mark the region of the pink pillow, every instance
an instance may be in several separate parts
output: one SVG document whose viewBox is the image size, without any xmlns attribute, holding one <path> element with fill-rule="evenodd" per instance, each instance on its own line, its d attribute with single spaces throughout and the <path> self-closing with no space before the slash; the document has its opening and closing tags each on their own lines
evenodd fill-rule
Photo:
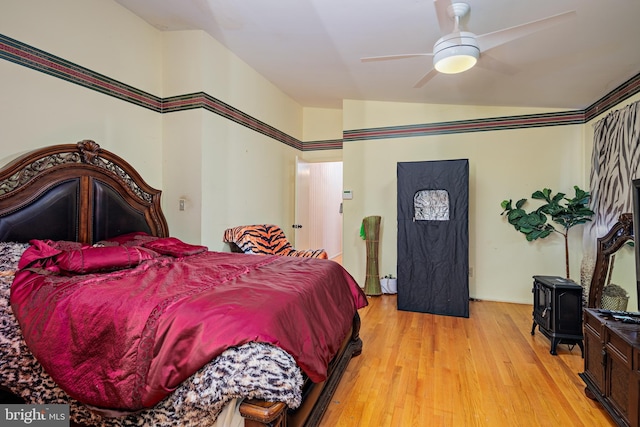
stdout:
<svg viewBox="0 0 640 427">
<path fill-rule="evenodd" d="M 107 247 L 90 247 L 74 250 L 65 251 L 56 256 L 55 260 L 60 269 L 69 272 L 84 274 L 94 272 L 111 271 L 115 270 L 135 267 L 143 261 L 155 258 L 159 255 L 151 250 L 140 247 L 109 246 Z"/>
<path fill-rule="evenodd" d="M 168 237 L 166 238 L 160 238 L 156 240 L 144 243 L 143 246 L 158 253 L 175 257 L 183 257 L 197 254 L 208 250 L 207 246 L 189 244 L 173 237 Z"/>
</svg>

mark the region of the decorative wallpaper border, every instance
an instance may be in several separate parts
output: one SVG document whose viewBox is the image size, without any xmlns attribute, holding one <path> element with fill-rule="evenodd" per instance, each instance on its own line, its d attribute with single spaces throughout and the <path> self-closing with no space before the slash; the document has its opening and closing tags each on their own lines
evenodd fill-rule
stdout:
<svg viewBox="0 0 640 427">
<path fill-rule="evenodd" d="M 585 109 L 585 122 L 588 122 L 597 116 L 634 95 L 640 92 L 640 72 L 612 91 L 590 106 Z"/>
<path fill-rule="evenodd" d="M 167 113 L 192 109 L 201 108 L 226 118 L 232 121 L 299 150 L 303 150 L 303 143 L 297 139 L 229 105 L 203 92 L 196 93 L 164 98 L 162 104 L 162 112 Z"/>
<path fill-rule="evenodd" d="M 162 112 L 162 99 L 108 77 L 72 63 L 61 58 L 30 46 L 0 34 L 0 58 L 64 80 L 123 100 L 157 112 Z"/>
<path fill-rule="evenodd" d="M 502 130 L 564 125 L 584 123 L 584 113 L 580 111 L 570 111 L 572 112 L 549 113 L 479 119 L 422 124 L 343 131 L 344 142 L 364 140 L 422 136 Z"/>
<path fill-rule="evenodd" d="M 303 151 L 314 151 L 336 149 L 343 149 L 343 139 L 332 139 L 334 140 L 329 140 L 307 141 L 303 142 Z"/>
<path fill-rule="evenodd" d="M 165 98 L 161 98 L 88 69 L 41 50 L 0 34 L 0 58 L 131 103 L 163 114 L 191 109 L 202 108 L 301 151 L 311 151 L 335 149 L 343 149 L 343 142 L 388 138 L 394 138 L 528 128 L 536 127 L 583 124 L 628 98 L 640 92 L 640 73 L 635 76 L 584 110 L 479 119 L 353 130 L 343 130 L 343 139 L 303 142 L 203 92 L 194 93 Z"/>
</svg>

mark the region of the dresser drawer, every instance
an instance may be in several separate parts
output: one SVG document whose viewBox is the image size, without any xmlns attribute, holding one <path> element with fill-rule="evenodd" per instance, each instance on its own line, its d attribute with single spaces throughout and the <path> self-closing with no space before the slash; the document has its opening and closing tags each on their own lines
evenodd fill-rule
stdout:
<svg viewBox="0 0 640 427">
<path fill-rule="evenodd" d="M 604 337 L 604 343 L 608 353 L 610 352 L 615 353 L 624 365 L 630 370 L 632 369 L 633 353 L 633 347 L 619 335 L 612 332 L 609 328 L 605 328 Z"/>
<path fill-rule="evenodd" d="M 584 311 L 584 328 L 588 328 L 591 332 L 599 338 L 603 336 L 605 325 L 600 319 L 596 317 L 588 311 Z"/>
</svg>

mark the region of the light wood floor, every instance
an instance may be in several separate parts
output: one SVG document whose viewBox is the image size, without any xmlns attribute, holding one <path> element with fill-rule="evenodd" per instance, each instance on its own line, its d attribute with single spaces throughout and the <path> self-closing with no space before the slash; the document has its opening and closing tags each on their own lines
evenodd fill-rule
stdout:
<svg viewBox="0 0 640 427">
<path fill-rule="evenodd" d="M 584 384 L 577 374 L 584 369 L 579 347 L 559 345 L 557 357 L 550 354 L 550 341 L 538 331 L 531 337 L 532 307 L 527 305 L 479 301 L 470 303 L 470 319 L 397 311 L 395 296 L 369 297 L 370 305 L 360 311 L 362 322 L 361 334 L 364 344 L 362 355 L 353 358 L 322 420 L 321 427 L 390 426 L 394 427 L 457 426 L 615 426 L 598 403 L 587 398 L 584 393 Z"/>
</svg>

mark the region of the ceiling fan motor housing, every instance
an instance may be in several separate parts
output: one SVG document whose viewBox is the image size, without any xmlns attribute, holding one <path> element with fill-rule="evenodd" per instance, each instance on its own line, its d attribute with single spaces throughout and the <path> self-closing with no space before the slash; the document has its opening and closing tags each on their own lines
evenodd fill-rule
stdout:
<svg viewBox="0 0 640 427">
<path fill-rule="evenodd" d="M 463 72 L 473 67 L 476 63 L 480 55 L 480 49 L 476 41 L 476 35 L 470 32 L 461 31 L 449 34 L 442 37 L 435 43 L 433 51 L 434 53 L 433 60 L 434 68 L 442 73 L 451 74 Z"/>
</svg>

